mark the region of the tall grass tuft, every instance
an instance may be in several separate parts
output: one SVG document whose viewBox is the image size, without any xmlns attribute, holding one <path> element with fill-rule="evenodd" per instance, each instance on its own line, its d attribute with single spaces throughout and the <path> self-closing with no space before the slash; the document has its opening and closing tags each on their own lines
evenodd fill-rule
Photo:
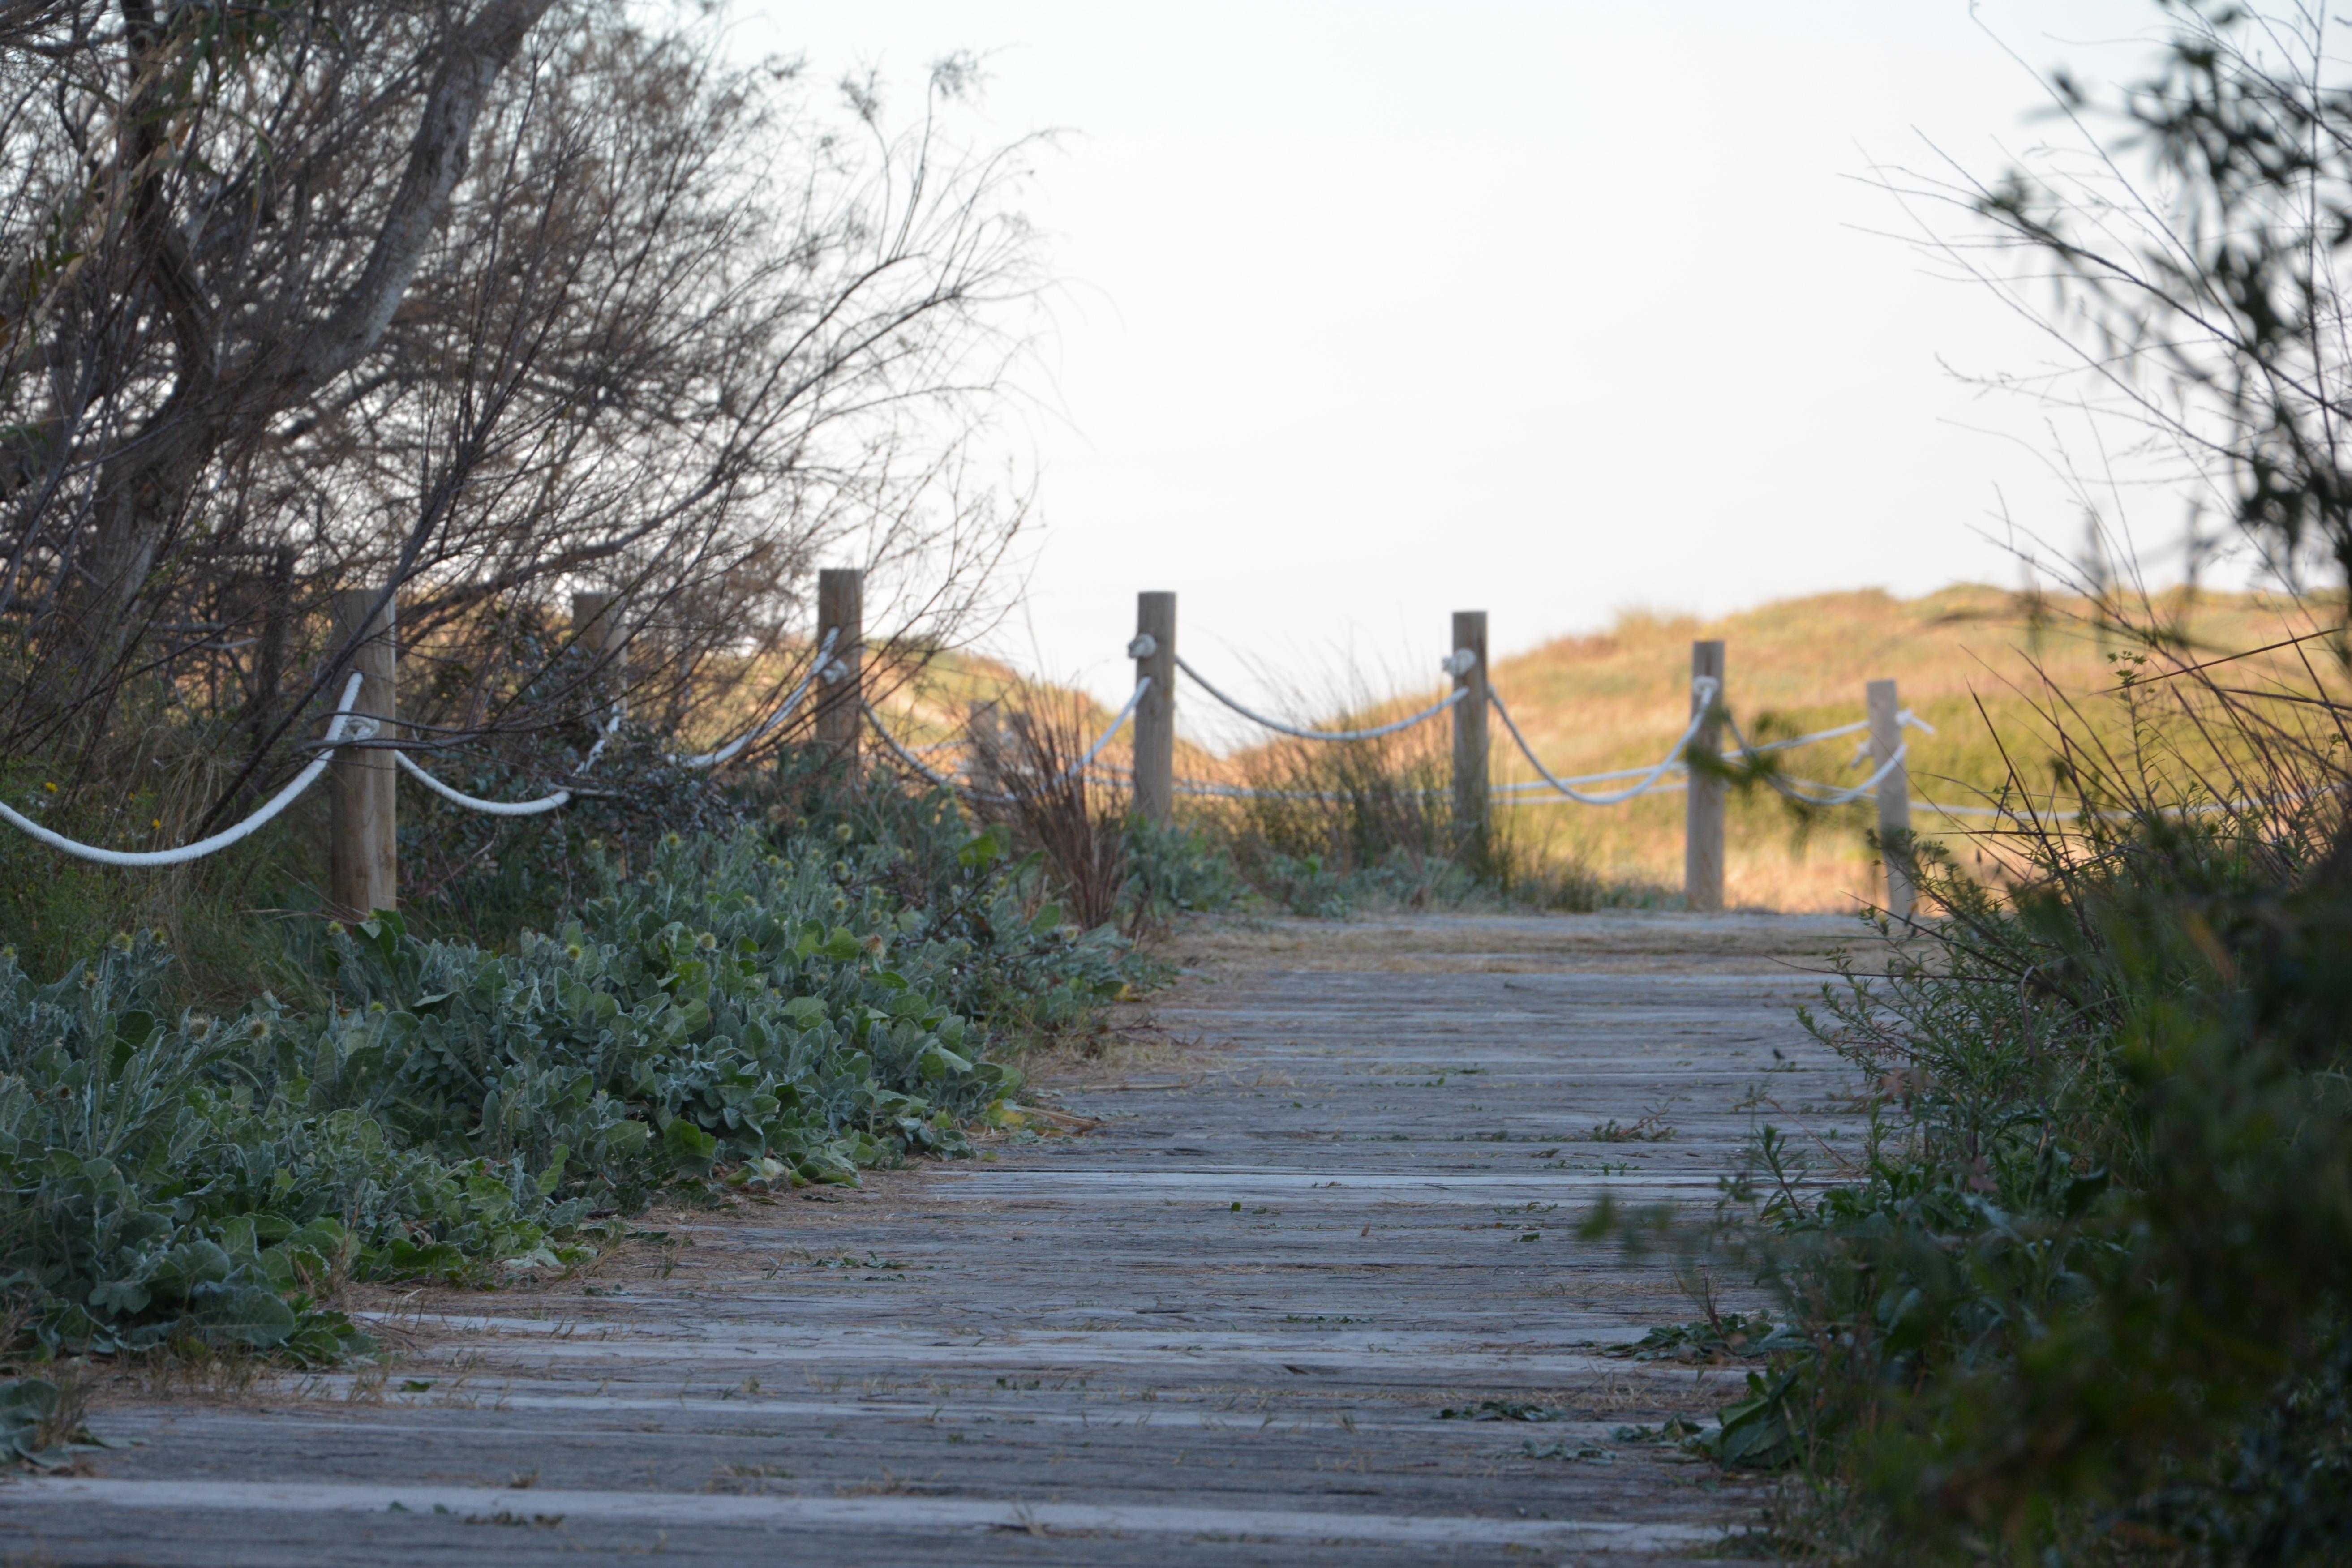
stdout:
<svg viewBox="0 0 2352 1568">
<path fill-rule="evenodd" d="M 1421 908 L 1489 904 L 1581 912 L 1611 907 L 1658 907 L 1673 901 L 1664 888 L 1599 876 L 1573 849 L 1560 849 L 1508 803 L 1497 799 L 1483 823 L 1462 823 L 1454 810 L 1451 725 L 1444 716 L 1393 735 L 1348 743 L 1279 739 L 1241 754 L 1234 770 L 1251 795 L 1202 811 L 1202 821 L 1222 829 L 1235 865 L 1254 884 L 1297 913 L 1339 916 L 1368 902 Z M 1322 725 L 1339 730 L 1382 714 L 1384 706 L 1362 698 Z"/>
<path fill-rule="evenodd" d="M 1080 763 L 1092 742 L 1087 705 L 1073 695 L 1032 689 L 1006 721 L 1007 738 L 992 770 L 1011 799 L 999 803 L 982 798 L 977 805 L 983 817 L 1013 823 L 1020 839 L 1041 852 L 1067 904 L 1067 914 L 1084 930 L 1113 925 L 1130 910 L 1129 837 L 1124 828 L 1123 790 Z"/>
<path fill-rule="evenodd" d="M 1232 823 L 1232 850 L 1242 872 L 1261 886 L 1284 890 L 1302 914 L 1344 901 L 1343 886 L 1372 888 L 1409 906 L 1420 908 L 1466 880 L 1462 848 L 1454 841 L 1446 731 L 1436 722 L 1378 739 L 1340 743 L 1280 739 L 1244 755 L 1239 772 L 1252 797 L 1235 803 Z"/>
</svg>

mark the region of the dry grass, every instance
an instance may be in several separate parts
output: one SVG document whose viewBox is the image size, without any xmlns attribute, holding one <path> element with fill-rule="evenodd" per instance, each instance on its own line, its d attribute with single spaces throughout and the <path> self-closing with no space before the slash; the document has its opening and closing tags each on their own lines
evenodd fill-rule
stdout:
<svg viewBox="0 0 2352 1568">
<path fill-rule="evenodd" d="M 2000 788 L 2009 770 L 2046 789 L 2055 745 L 2047 715 L 2053 701 L 2072 705 L 2068 726 L 2128 755 L 2137 717 L 2118 678 L 2127 642 L 2094 626 L 2080 601 L 2030 601 L 1990 587 L 1962 586 L 1909 601 L 1872 590 L 1781 601 L 1712 622 L 1628 613 L 1604 636 L 1563 640 L 1496 664 L 1493 681 L 1546 765 L 1563 776 L 1643 765 L 1656 761 L 1686 718 L 1690 642 L 1706 637 L 1727 642 L 1727 702 L 1752 737 L 1768 716 L 1786 734 L 1829 727 L 1861 718 L 1867 680 L 1895 678 L 1904 703 L 1937 727 L 1933 736 L 1913 732 L 1909 758 L 1915 795 L 1966 805 Z M 1807 829 L 1770 796 L 1731 802 L 1727 894 L 1735 906 L 1799 911 L 1843 910 L 1877 895 L 1878 875 L 1864 837 L 1874 820 L 1867 803 L 1823 813 Z M 1603 878 L 1680 884 L 1684 797 L 1670 792 L 1609 808 L 1532 804 L 1512 811 L 1515 829 L 1555 855 L 1574 856 Z M 2188 648 L 2208 658 L 2251 650 L 2318 630 L 2336 607 L 2254 595 L 2174 595 L 2152 607 Z M 2315 643 L 2240 661 L 2231 680 L 2240 687 L 2343 685 L 2333 653 Z M 1857 780 L 1851 739 L 1811 747 L 1791 756 L 1790 772 L 1844 785 Z M 1534 778 L 1506 737 L 1497 737 L 1494 775 L 1498 782 Z M 1965 837 L 1947 831 L 1946 841 L 1966 864 L 1981 852 Z M 1918 811 L 1914 825 L 1924 834 L 1953 826 Z"/>
<path fill-rule="evenodd" d="M 1910 601 L 1867 590 L 1780 601 L 1715 621 L 1628 612 L 1604 635 L 1562 640 L 1496 664 L 1493 681 L 1547 766 L 1560 774 L 1598 772 L 1656 762 L 1687 716 L 1689 643 L 1706 637 L 1727 643 L 1728 703 L 1751 737 L 1830 727 L 1860 719 L 1868 680 L 1895 678 L 1904 702 L 1937 728 L 1910 735 L 1914 796 L 1976 805 L 2013 773 L 2040 790 L 2050 789 L 2053 704 L 2065 706 L 2068 730 L 2130 755 L 2139 716 L 2120 696 L 2129 640 L 2101 630 L 2083 601 L 1963 585 Z M 1731 802 L 1727 892 L 1733 906 L 1792 911 L 1843 911 L 1878 895 L 1878 873 L 1864 836 L 1875 820 L 1866 803 L 1797 820 L 1776 798 L 1763 793 Z M 1510 810 L 1507 831 L 1520 844 L 1612 883 L 1680 885 L 1684 797 L 1666 792 L 1612 808 L 1533 803 Z M 953 653 L 874 673 L 878 706 L 893 730 L 913 745 L 961 737 L 970 702 L 998 699 L 1008 711 L 1047 702 L 1092 737 L 1112 715 L 1097 702 L 1031 682 L 992 660 Z M 2337 605 L 2274 596 L 2174 593 L 2141 609 L 2197 657 L 2236 654 L 2319 630 Z M 2330 645 L 2311 643 L 2244 660 L 2231 667 L 2239 688 L 2343 686 Z M 1223 758 L 1180 740 L 1177 773 L 1228 783 L 1265 782 L 1282 773 L 1289 750 L 1279 743 Z M 1851 740 L 1790 753 L 1789 771 L 1839 785 L 1859 780 Z M 1915 812 L 1915 826 L 1973 864 L 1982 852 L 1948 821 Z M 1434 690 L 1412 693 L 1328 721 L 1358 723 L 1394 716 L 1432 701 Z M 1534 778 L 1497 725 L 1493 775 L 1499 783 Z M 1124 768 L 1130 750 L 1123 735 L 1104 752 L 1104 764 Z"/>
</svg>

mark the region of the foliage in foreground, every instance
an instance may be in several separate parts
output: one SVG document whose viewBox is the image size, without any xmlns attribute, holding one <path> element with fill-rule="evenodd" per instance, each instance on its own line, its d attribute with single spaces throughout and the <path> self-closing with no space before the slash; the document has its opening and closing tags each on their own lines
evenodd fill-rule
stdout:
<svg viewBox="0 0 2352 1568">
<path fill-rule="evenodd" d="M 640 1206 L 667 1186 L 719 1179 L 751 1186 L 853 1181 L 859 1167 L 966 1149 L 961 1125 L 1004 1102 L 1019 1074 L 986 1058 L 989 1030 L 1017 996 L 1023 1021 L 1048 1026 L 1089 1009 L 1123 983 L 1116 939 L 1068 931 L 990 831 L 962 841 L 927 883 L 907 887 L 903 847 L 844 823 L 772 846 L 761 834 L 667 841 L 638 877 L 592 865 L 602 885 L 553 936 L 526 934 L 511 952 L 420 938 L 394 915 L 324 933 L 315 959 L 329 979 L 318 1005 L 294 1009 L 266 994 L 226 1019 L 160 1008 L 170 956 L 151 935 L 125 936 L 45 986 L 0 955 L 0 1264 L 19 1322 L 49 1353 L 240 1346 L 315 1364 L 363 1347 L 349 1321 L 318 1304 L 343 1277 L 401 1274 L 487 1281 L 503 1267 L 562 1264 L 593 1236 L 591 1220 Z M 932 813 L 933 838 L 953 831 L 951 818 Z"/>
<path fill-rule="evenodd" d="M 2339 831 L 2282 832 L 2276 820 L 2148 814 L 2004 900 L 1930 864 L 1924 874 L 1952 915 L 1927 943 L 1888 951 L 1885 972 L 1829 989 L 1814 1027 L 1877 1087 L 1866 1158 L 1825 1192 L 1804 1191 L 1787 1145 L 1769 1132 L 1761 1146 L 1767 1263 L 1804 1336 L 1769 1359 L 1711 1440 L 1727 1462 L 1801 1465 L 1810 1484 L 1790 1529 L 1816 1548 L 1864 1560 L 1895 1549 L 1923 1561 L 2332 1563 L 2352 1534 L 2352 1130 L 2345 1077 L 2352 1003 L 2352 847 Z"/>
</svg>

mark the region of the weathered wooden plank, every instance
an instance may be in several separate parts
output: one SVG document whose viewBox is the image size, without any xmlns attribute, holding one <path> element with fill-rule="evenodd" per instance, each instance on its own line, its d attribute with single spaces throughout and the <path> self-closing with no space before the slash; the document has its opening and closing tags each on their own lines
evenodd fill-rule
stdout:
<svg viewBox="0 0 2352 1568">
<path fill-rule="evenodd" d="M 98 1424 L 149 1446 L 101 1458 L 87 1477 L 0 1487 L 0 1548 L 62 1563 L 278 1563 L 550 1560 L 586 1550 L 734 1563 L 789 1546 L 840 1562 L 1446 1563 L 1534 1550 L 1587 1563 L 1675 1561 L 1752 1510 L 1755 1490 L 1655 1448 L 1615 1441 L 1616 1426 L 1712 1411 L 1742 1371 L 1604 1359 L 1591 1347 L 1696 1315 L 1666 1262 L 1575 1242 L 1572 1222 L 1604 1192 L 1627 1202 L 1711 1203 L 1759 1114 L 1802 1118 L 1834 1150 L 1844 1079 L 1790 1016 L 1818 978 L 1787 964 L 1840 930 L 1817 921 L 1591 917 L 1403 920 L 1189 932 L 1177 944 L 1196 973 L 1137 1021 L 1129 1048 L 1051 1082 L 1058 1105 L 1100 1124 L 1085 1136 L 988 1146 L 978 1160 L 872 1177 L 866 1189 L 650 1221 L 663 1233 L 574 1278 L 480 1296 L 435 1291 L 379 1303 L 381 1332 L 408 1353 L 390 1375 L 291 1379 L 230 1396 L 106 1395 Z M 1561 1411 L 1545 1423 L 1439 1420 L 1438 1410 L 1507 1397 Z M 1660 1142 L 1595 1140 L 1613 1122 Z M 1597 1449 L 1609 1462 L 1529 1456 Z"/>
</svg>

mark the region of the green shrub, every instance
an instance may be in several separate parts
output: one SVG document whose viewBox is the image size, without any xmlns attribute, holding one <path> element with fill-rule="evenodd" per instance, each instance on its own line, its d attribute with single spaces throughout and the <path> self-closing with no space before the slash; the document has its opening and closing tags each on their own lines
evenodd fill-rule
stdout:
<svg viewBox="0 0 2352 1568">
<path fill-rule="evenodd" d="M 198 1343 L 327 1362 L 362 1345 L 346 1321 L 315 1304 L 346 1273 L 493 1280 L 500 1264 L 558 1265 L 575 1256 L 590 1213 L 635 1207 L 671 1184 L 854 1182 L 861 1166 L 969 1151 L 961 1127 L 1013 1091 L 1020 1074 L 988 1053 L 1024 1031 L 1071 1027 L 1126 983 L 1127 947 L 1112 932 L 1076 933 L 1038 896 L 1034 866 L 1006 862 L 1000 831 L 966 835 L 929 868 L 844 822 L 775 844 L 761 832 L 657 841 L 641 874 L 626 877 L 592 851 L 575 873 L 596 890 L 551 936 L 525 932 L 509 952 L 418 936 L 394 914 L 310 937 L 321 999 L 299 1009 L 265 995 L 226 1020 L 161 1009 L 170 956 L 152 934 L 121 938 L 47 987 L 0 958 L 0 1276 L 50 1350 L 117 1351 Z M 951 818 L 922 818 L 933 841 L 959 836 Z"/>
<path fill-rule="evenodd" d="M 351 1239 L 334 1210 L 333 1172 L 359 1130 L 296 1107 L 276 1083 L 240 1070 L 263 1058 L 277 1022 L 268 1003 L 226 1025 L 189 1014 L 169 1022 L 147 1009 L 167 958 L 151 937 L 121 938 L 48 987 L 34 987 L 8 951 L 0 954 L 0 1272 L 32 1313 L 37 1333 L 51 1349 L 143 1349 L 180 1337 L 327 1360 L 361 1343 L 344 1321 L 309 1303 L 350 1260 Z M 407 1176 L 393 1161 L 375 1161 L 370 1182 Z"/>
<path fill-rule="evenodd" d="M 1876 1084 L 1880 1102 L 1866 1158 L 1826 1190 L 1808 1195 L 1777 1134 L 1761 1145 L 1769 1266 L 1810 1343 L 1777 1358 L 1747 1407 L 1725 1412 L 1722 1443 L 1738 1422 L 1785 1437 L 1765 1458 L 1804 1464 L 1814 1500 L 1796 1524 L 1817 1545 L 1860 1554 L 1900 1551 L 1921 1561 L 2336 1563 L 2351 1523 L 2352 1103 L 2344 1072 L 2352 1051 L 2352 894 L 2319 832 L 2224 815 L 2185 820 L 2152 811 L 2070 851 L 2012 896 L 1999 900 L 1931 863 L 1922 876 L 1952 913 L 1927 944 L 1890 950 L 1828 994 L 1815 1028 Z"/>
</svg>

